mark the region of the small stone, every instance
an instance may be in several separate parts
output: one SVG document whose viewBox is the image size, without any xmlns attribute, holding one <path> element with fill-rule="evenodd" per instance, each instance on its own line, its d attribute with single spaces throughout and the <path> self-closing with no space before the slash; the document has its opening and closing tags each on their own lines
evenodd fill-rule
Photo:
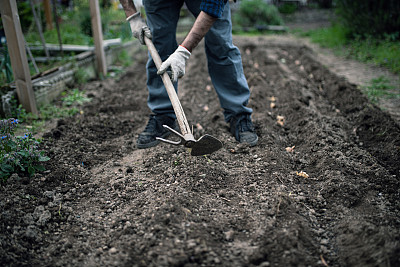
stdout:
<svg viewBox="0 0 400 267">
<path fill-rule="evenodd" d="M 53 199 L 55 194 L 55 192 L 53 191 L 45 191 L 43 194 L 43 196 L 49 198 L 49 199 Z"/>
<path fill-rule="evenodd" d="M 232 241 L 234 237 L 234 231 L 232 230 L 230 230 L 224 233 L 225 235 L 225 239 L 228 241 Z"/>
<path fill-rule="evenodd" d="M 118 251 L 117 250 L 115 247 L 111 247 L 113 248 L 110 248 L 109 252 L 112 254 L 114 254 Z"/>
</svg>

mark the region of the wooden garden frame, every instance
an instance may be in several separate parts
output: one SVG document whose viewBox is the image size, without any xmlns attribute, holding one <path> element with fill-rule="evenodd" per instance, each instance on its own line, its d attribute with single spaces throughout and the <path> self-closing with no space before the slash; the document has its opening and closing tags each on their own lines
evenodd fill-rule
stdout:
<svg viewBox="0 0 400 267">
<path fill-rule="evenodd" d="M 17 6 L 15 0 L 0 0 L 1 9 L 0 10 L 6 37 L 7 39 L 7 45 L 10 57 L 18 98 L 24 109 L 27 111 L 37 115 L 38 111 L 28 64 L 25 46 L 25 42 L 20 23 Z M 89 0 L 90 6 L 93 35 L 95 46 L 95 54 L 97 62 L 97 71 L 105 76 L 107 73 L 106 62 L 104 50 L 100 11 L 98 0 Z"/>
</svg>

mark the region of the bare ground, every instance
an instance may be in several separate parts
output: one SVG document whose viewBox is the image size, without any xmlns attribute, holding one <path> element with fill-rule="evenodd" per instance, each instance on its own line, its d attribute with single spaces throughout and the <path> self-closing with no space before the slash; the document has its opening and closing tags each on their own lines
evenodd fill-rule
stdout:
<svg viewBox="0 0 400 267">
<path fill-rule="evenodd" d="M 15 176 L 0 188 L 0 262 L 2 266 L 399 266 L 399 223 L 400 128 L 395 114 L 370 103 L 357 87 L 378 71 L 369 72 L 370 66 L 349 64 L 345 59 L 337 59 L 331 54 L 301 40 L 280 36 L 274 37 L 234 38 L 242 53 L 244 68 L 252 93 L 249 105 L 254 109 L 253 117 L 260 140 L 259 145 L 252 148 L 238 144 L 230 134 L 208 75 L 202 45 L 193 53 L 185 76 L 180 83 L 179 98 L 197 138 L 207 132 L 223 141 L 225 147 L 208 157 L 191 157 L 186 149 L 163 144 L 147 150 L 140 150 L 135 147 L 136 138 L 146 124 L 149 112 L 146 104 L 145 71 L 146 51 L 142 51 L 135 56 L 133 65 L 119 78 L 87 83 L 82 87 L 93 100 L 76 117 L 59 121 L 44 134 L 43 148 L 51 158 L 46 167 L 48 171 L 31 178 Z"/>
</svg>

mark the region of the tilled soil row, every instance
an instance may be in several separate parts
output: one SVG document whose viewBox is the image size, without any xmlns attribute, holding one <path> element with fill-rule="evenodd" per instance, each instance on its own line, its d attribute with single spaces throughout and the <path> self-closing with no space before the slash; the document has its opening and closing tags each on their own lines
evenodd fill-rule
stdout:
<svg viewBox="0 0 400 267">
<path fill-rule="evenodd" d="M 245 73 L 252 93 L 249 105 L 254 110 L 253 117 L 261 142 L 253 148 L 238 144 L 230 134 L 207 72 L 207 64 L 201 46 L 192 53 L 186 76 L 180 82 L 179 97 L 196 137 L 209 133 L 223 141 L 224 148 L 209 156 L 192 158 L 184 148 L 163 144 L 147 150 L 137 150 L 135 140 L 146 124 L 149 111 L 146 105 L 145 70 L 146 52 L 135 56 L 135 63 L 120 79 L 90 82 L 83 88 L 93 100 L 77 117 L 58 121 L 57 127 L 45 134 L 43 147 L 52 159 L 47 166 L 48 171 L 31 179 L 15 177 L 1 188 L 1 263 L 12 266 L 31 265 L 44 266 L 325 266 L 399 265 L 399 238 L 399 194 L 400 130 L 390 117 L 372 104 L 351 84 L 335 75 L 314 59 L 313 52 L 304 46 L 270 44 L 262 38 L 237 38 L 236 42 L 242 53 Z"/>
</svg>

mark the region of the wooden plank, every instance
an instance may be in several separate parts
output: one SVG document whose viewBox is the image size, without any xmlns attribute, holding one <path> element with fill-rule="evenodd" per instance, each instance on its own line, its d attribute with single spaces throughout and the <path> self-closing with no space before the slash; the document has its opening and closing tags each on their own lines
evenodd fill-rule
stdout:
<svg viewBox="0 0 400 267">
<path fill-rule="evenodd" d="M 62 47 L 63 51 L 69 51 L 80 52 L 91 51 L 95 49 L 95 47 L 94 46 L 80 45 L 73 45 L 63 44 Z M 113 39 L 103 40 L 103 47 L 105 48 L 114 45 L 121 45 L 122 43 L 121 38 L 115 38 L 117 39 Z M 58 44 L 52 44 L 46 43 L 46 47 L 48 51 L 60 51 L 60 45 Z M 33 51 L 39 51 L 43 50 L 43 46 L 33 44 L 29 44 L 30 49 Z"/>
<path fill-rule="evenodd" d="M 31 78 L 25 48 L 25 42 L 20 23 L 16 2 L 15 0 L 0 0 L 1 11 L 1 15 L 7 41 L 7 44 L 10 56 L 11 63 L 18 96 L 20 102 L 26 111 L 30 112 L 37 115 L 38 113 L 35 96 L 33 91 Z"/>
<path fill-rule="evenodd" d="M 97 69 L 99 73 L 101 73 L 105 76 L 107 73 L 106 61 L 104 49 L 103 38 L 100 13 L 99 4 L 98 0 L 89 0 L 90 6 L 91 19 L 92 29 L 95 46 L 95 51 L 98 69 Z"/>
</svg>

